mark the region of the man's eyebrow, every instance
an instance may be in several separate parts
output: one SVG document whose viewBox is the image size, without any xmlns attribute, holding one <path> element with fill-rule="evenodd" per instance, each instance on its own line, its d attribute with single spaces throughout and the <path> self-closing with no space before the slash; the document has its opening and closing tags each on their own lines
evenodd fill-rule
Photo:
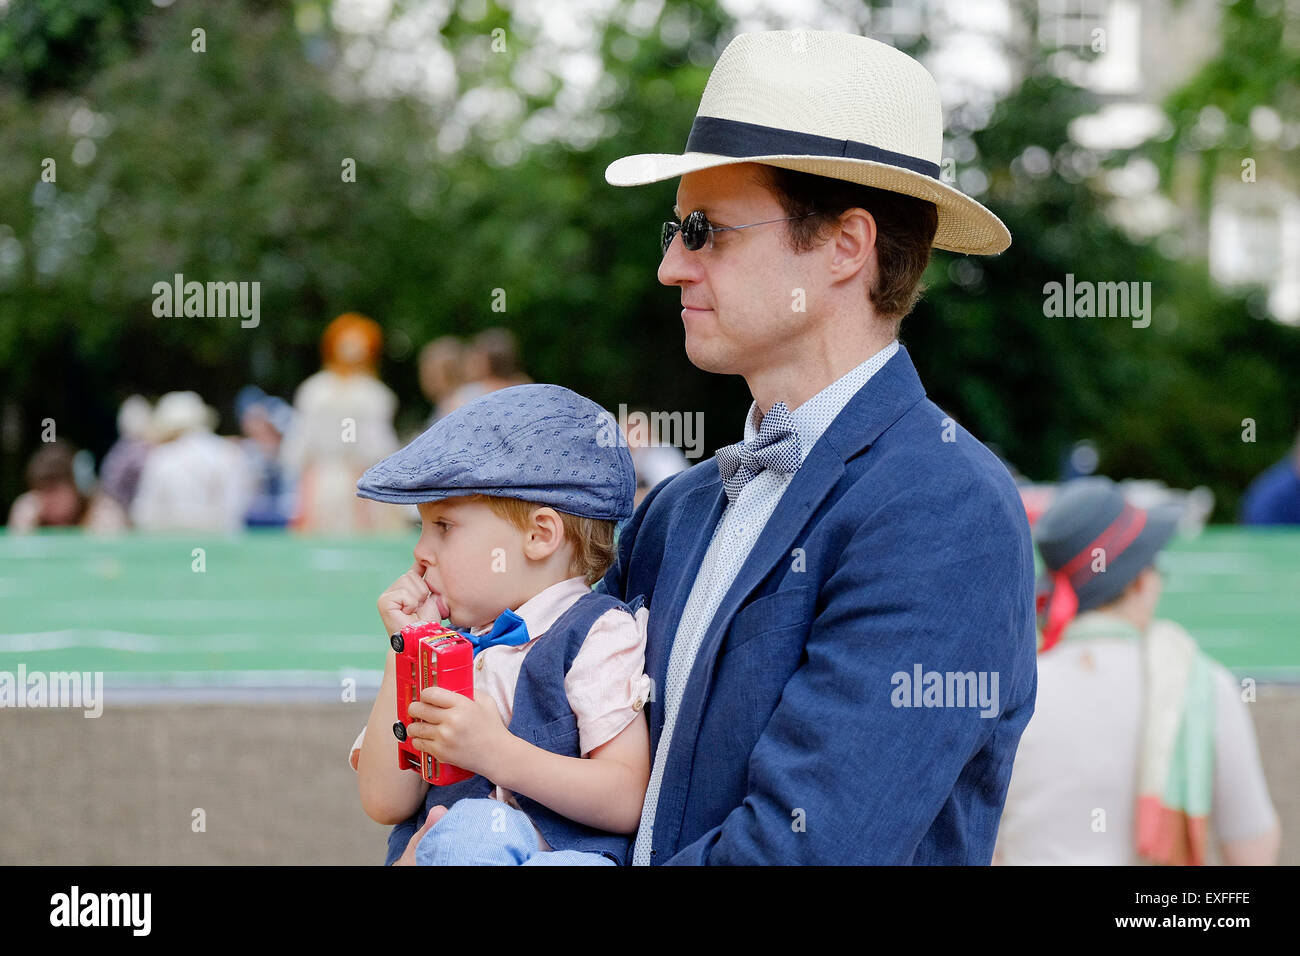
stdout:
<svg viewBox="0 0 1300 956">
<path fill-rule="evenodd" d="M 724 221 L 728 218 L 725 213 L 717 210 L 717 207 L 706 205 L 701 205 L 693 208 L 693 211 L 699 211 L 704 213 L 705 217 L 712 221 L 716 218 L 720 221 Z M 675 217 L 679 220 L 683 218 L 679 207 L 675 204 L 672 211 Z"/>
</svg>

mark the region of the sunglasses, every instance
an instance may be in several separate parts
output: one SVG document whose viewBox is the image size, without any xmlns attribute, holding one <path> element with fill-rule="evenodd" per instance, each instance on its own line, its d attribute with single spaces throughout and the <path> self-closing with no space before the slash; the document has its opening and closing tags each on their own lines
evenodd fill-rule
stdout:
<svg viewBox="0 0 1300 956">
<path fill-rule="evenodd" d="M 817 214 L 813 212 L 799 216 L 770 220 L 731 227 L 712 226 L 703 211 L 697 210 L 686 216 L 680 224 L 674 221 L 663 222 L 661 236 L 661 255 L 665 255 L 675 236 L 680 232 L 685 248 L 690 251 L 698 251 L 707 244 L 712 248 L 714 233 L 746 229 L 755 226 L 804 218 Z"/>
</svg>

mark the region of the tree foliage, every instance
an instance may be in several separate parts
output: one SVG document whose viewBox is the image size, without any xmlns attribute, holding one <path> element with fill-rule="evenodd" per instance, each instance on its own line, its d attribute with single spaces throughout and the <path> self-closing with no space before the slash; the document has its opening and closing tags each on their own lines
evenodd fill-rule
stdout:
<svg viewBox="0 0 1300 956">
<path fill-rule="evenodd" d="M 581 390 L 616 411 L 619 404 L 706 413 L 705 451 L 735 440 L 749 398 L 742 379 L 700 373 L 684 357 L 676 291 L 657 285 L 658 228 L 672 207 L 676 182 L 619 190 L 603 181 L 606 164 L 630 152 L 680 152 L 712 63 L 735 27 L 715 4 L 668 0 L 648 29 L 622 3 L 597 31 L 604 78 L 586 109 L 599 135 L 532 141 L 529 118 L 564 111 L 564 82 L 530 23 L 494 4 L 451 10 L 438 32 L 455 63 L 456 86 L 444 98 L 373 94 L 357 86 L 348 48 L 354 39 L 318 3 L 184 3 L 160 9 L 126 0 L 13 0 L 0 21 L 0 368 L 19 439 L 3 443 L 0 503 L 13 499 L 43 418 L 54 417 L 63 436 L 102 455 L 113 439 L 115 407 L 129 393 L 194 388 L 221 411 L 230 430 L 233 394 L 250 381 L 285 396 L 317 366 L 319 333 L 335 314 L 360 310 L 383 322 L 389 340 L 383 375 L 403 399 L 405 425 L 424 419 L 413 359 L 420 345 L 434 336 L 508 324 L 519 336 L 531 375 Z M 1214 289 L 1201 262 L 1173 259 L 1124 237 L 1105 217 L 1105 202 L 1078 173 L 1067 123 L 1096 105 L 1088 94 L 1030 64 L 1028 79 L 968 134 L 988 188 L 980 197 L 1009 224 L 1015 243 L 991 260 L 936 253 L 923 302 L 902 330 L 932 397 L 1033 477 L 1051 479 L 1068 444 L 1085 436 L 1098 443 L 1106 472 L 1212 486 L 1226 518 L 1249 477 L 1280 456 L 1296 425 L 1300 348 L 1295 331 L 1252 317 L 1241 299 Z M 1136 330 L 1124 319 L 1053 319 L 1043 316 L 1043 285 L 1068 273 L 1081 279 L 1150 281 L 1157 306 L 1150 328 Z M 151 288 L 178 273 L 189 279 L 259 281 L 261 321 L 251 330 L 234 318 L 157 318 Z M 520 106 L 482 112 L 454 151 L 444 143 L 468 104 L 505 89 Z M 1054 158 L 1047 175 L 1028 172 L 1022 157 L 1033 146 Z M 1243 446 L 1240 421 L 1260 420 L 1260 442 Z M 541 67 L 550 82 L 523 84 L 517 78 Z M 495 288 L 506 292 L 506 313 L 491 311 Z M 206 31 L 205 53 L 191 49 L 194 28 Z M 355 159 L 356 182 L 344 182 L 340 164 Z M 41 181 L 46 159 L 55 160 L 56 181 Z"/>
</svg>

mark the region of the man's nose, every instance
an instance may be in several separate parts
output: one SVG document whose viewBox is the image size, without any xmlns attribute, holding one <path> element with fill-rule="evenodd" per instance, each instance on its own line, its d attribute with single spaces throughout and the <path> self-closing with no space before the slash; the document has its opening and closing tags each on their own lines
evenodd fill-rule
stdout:
<svg viewBox="0 0 1300 956">
<path fill-rule="evenodd" d="M 674 237 L 663 257 L 657 272 L 658 281 L 667 286 L 680 285 L 699 280 L 701 276 L 701 265 L 698 254 L 687 250 L 679 230 Z"/>
</svg>

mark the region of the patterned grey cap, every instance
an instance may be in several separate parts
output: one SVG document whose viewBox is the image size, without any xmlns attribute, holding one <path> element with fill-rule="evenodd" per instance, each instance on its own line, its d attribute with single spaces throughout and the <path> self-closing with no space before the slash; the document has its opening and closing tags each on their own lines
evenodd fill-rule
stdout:
<svg viewBox="0 0 1300 956">
<path fill-rule="evenodd" d="M 407 446 L 368 469 L 357 482 L 357 496 L 390 503 L 411 504 L 476 494 L 514 498 L 548 505 L 562 512 L 595 519 L 620 520 L 632 515 L 635 486 L 634 467 L 624 439 L 613 416 L 602 407 L 568 389 L 553 384 L 527 384 L 490 392 L 439 420 Z"/>
</svg>

